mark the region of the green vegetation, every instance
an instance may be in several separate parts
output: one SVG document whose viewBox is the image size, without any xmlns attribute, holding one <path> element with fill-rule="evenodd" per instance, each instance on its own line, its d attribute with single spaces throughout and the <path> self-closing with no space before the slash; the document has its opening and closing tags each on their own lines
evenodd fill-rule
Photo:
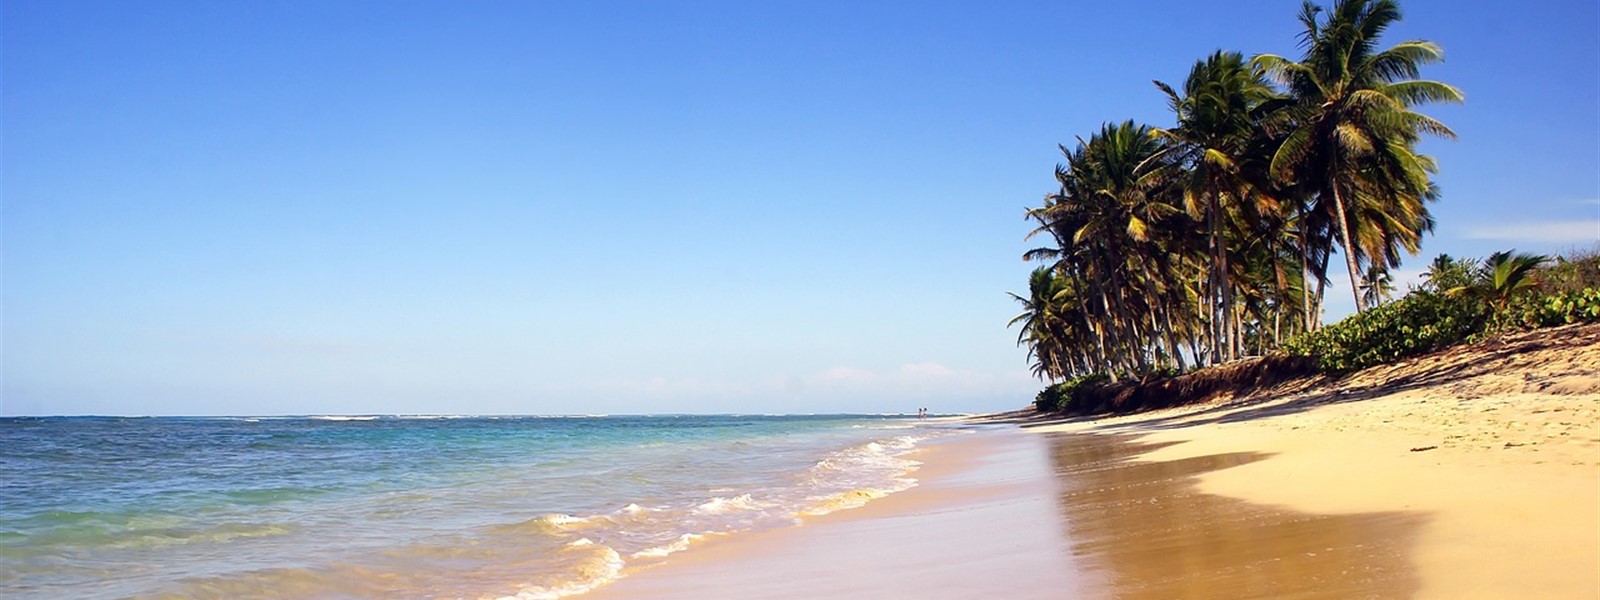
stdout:
<svg viewBox="0 0 1600 600">
<path fill-rule="evenodd" d="M 1287 341 L 1282 348 L 1290 354 L 1312 358 L 1320 371 L 1336 373 L 1352 371 L 1428 352 L 1463 341 L 1483 330 L 1489 319 L 1489 313 L 1481 303 L 1458 301 L 1435 291 L 1417 291 L 1403 298 Z"/>
<path fill-rule="evenodd" d="M 1401 299 L 1285 342 L 1283 350 L 1290 354 L 1312 358 L 1322 372 L 1341 373 L 1390 362 L 1513 329 L 1532 328 L 1600 320 L 1600 255 L 1592 253 L 1559 259 L 1547 269 L 1540 266 L 1551 262 L 1545 257 L 1505 251 L 1495 253 L 1480 263 L 1441 255 L 1432 262 L 1424 284 Z"/>
<path fill-rule="evenodd" d="M 1053 383 L 1035 398 L 1038 409 L 1081 413 L 1167 405 L 1235 386 L 1262 386 L 1291 375 L 1348 372 L 1518 328 L 1600 320 L 1600 252 L 1587 251 L 1556 258 L 1502 251 L 1481 262 L 1441 255 L 1431 263 L 1423 285 L 1395 301 L 1392 271 L 1404 255 L 1415 255 L 1434 222 L 1427 204 L 1439 200 L 1435 160 L 1416 151 L 1424 136 L 1455 137 L 1449 127 L 1415 110 L 1426 103 L 1463 101 L 1463 93 L 1448 84 L 1420 79 L 1421 67 L 1443 60 L 1439 45 L 1417 39 L 1382 48 L 1379 38 L 1402 17 L 1395 0 L 1336 0 L 1330 10 L 1306 2 L 1298 15 L 1302 30 L 1300 59 L 1219 51 L 1195 63 L 1181 87 L 1154 82 L 1169 104 L 1175 124 L 1165 128 L 1127 121 L 1107 124 L 1062 152 L 1065 161 L 1055 169 L 1057 190 L 1025 214 L 1036 226 L 1028 236 L 1048 241 L 1022 258 L 1045 263 L 1030 274 L 1028 295 L 1011 295 L 1024 309 L 1013 321 L 1037 376 Z M 1342 255 L 1358 313 L 1334 325 L 1319 326 L 1331 257 Z"/>
<path fill-rule="evenodd" d="M 1086 412 L 1083 405 L 1091 400 L 1089 391 L 1093 389 L 1095 384 L 1102 383 L 1109 379 L 1103 375 L 1088 375 L 1048 386 L 1037 394 L 1034 404 L 1037 410 L 1055 412 Z M 1076 391 L 1077 397 L 1074 403 L 1074 396 Z"/>
</svg>

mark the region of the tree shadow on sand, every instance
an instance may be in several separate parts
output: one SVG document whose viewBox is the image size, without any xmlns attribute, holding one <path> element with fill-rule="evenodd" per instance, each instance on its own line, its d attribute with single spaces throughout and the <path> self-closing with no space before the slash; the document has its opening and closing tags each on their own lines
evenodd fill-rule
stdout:
<svg viewBox="0 0 1600 600">
<path fill-rule="evenodd" d="M 1402 598 L 1414 596 L 1420 584 L 1408 555 L 1427 517 L 1417 513 L 1397 512 L 1326 515 L 1302 513 L 1197 491 L 1199 475 L 1267 459 L 1268 453 L 1229 453 L 1158 462 L 1137 461 L 1133 458 L 1167 444 L 1132 443 L 1128 436 L 1050 434 L 1052 464 L 1061 486 L 1060 505 L 1075 558 L 1104 584 L 1108 597 L 1131 600 L 1177 598 Z"/>
</svg>

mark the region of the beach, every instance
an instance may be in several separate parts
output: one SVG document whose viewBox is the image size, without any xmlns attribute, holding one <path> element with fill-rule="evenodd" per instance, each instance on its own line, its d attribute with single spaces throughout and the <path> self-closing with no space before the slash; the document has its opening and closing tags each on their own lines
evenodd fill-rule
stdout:
<svg viewBox="0 0 1600 600">
<path fill-rule="evenodd" d="M 1044 437 L 1021 434 L 1013 427 L 1005 427 L 945 439 L 917 452 L 919 486 L 874 501 L 862 507 L 805 520 L 800 526 L 714 540 L 661 566 L 635 573 L 584 597 L 599 600 L 634 598 L 684 599 L 716 597 L 761 598 L 872 598 L 915 597 L 940 598 L 1068 598 L 1090 590 L 1093 583 L 1072 566 L 1071 549 L 1062 542 L 1063 519 L 1056 507 L 1057 496 Z"/>
<path fill-rule="evenodd" d="M 859 508 L 804 522 L 801 526 L 709 543 L 662 566 L 634 573 L 592 595 L 596 598 L 686 598 L 729 593 L 752 598 L 860 597 L 1021 598 L 1600 598 L 1600 390 L 1592 385 L 1600 371 L 1600 328 L 1588 325 L 1520 334 L 1307 385 L 1292 385 L 1175 409 L 1098 419 L 1021 418 L 1022 426 L 998 426 L 931 444 L 917 453 L 919 486 Z"/>
</svg>

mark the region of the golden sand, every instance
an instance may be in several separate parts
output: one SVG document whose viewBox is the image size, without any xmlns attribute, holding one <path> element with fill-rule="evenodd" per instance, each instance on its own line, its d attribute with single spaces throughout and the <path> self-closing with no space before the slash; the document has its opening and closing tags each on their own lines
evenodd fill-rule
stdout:
<svg viewBox="0 0 1600 600">
<path fill-rule="evenodd" d="M 1034 428 L 1058 433 L 1123 433 L 1162 447 L 1138 456 L 1141 462 L 1162 463 L 1248 452 L 1267 458 L 1199 476 L 1200 492 L 1318 515 L 1370 515 L 1399 512 L 1420 519 L 1395 531 L 1395 537 L 1416 536 L 1413 546 L 1396 559 L 1413 563 L 1418 580 L 1414 598 L 1600 598 L 1600 390 L 1591 383 L 1600 378 L 1600 326 L 1590 325 L 1523 334 L 1359 373 L 1338 381 L 1289 394 L 1271 393 L 1151 413 Z"/>
</svg>

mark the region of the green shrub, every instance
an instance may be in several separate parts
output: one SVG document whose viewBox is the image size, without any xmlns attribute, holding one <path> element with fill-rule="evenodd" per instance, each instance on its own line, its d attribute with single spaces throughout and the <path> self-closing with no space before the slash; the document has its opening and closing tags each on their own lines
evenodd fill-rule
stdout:
<svg viewBox="0 0 1600 600">
<path fill-rule="evenodd" d="M 1108 377 L 1101 374 L 1093 374 L 1050 385 L 1043 389 L 1036 395 L 1035 406 L 1037 410 L 1049 412 L 1066 412 L 1083 403 L 1085 399 L 1084 392 L 1090 384 L 1107 381 Z"/>
<path fill-rule="evenodd" d="M 1600 321 L 1600 288 L 1591 287 L 1586 289 L 1532 294 L 1521 297 L 1509 307 L 1508 313 L 1500 319 L 1502 327 L 1538 328 L 1584 322 Z"/>
<path fill-rule="evenodd" d="M 1284 344 L 1284 349 L 1291 355 L 1311 357 L 1320 371 L 1335 373 L 1352 371 L 1432 351 L 1439 348 L 1464 341 L 1485 330 L 1490 320 L 1490 309 L 1484 302 L 1468 297 L 1452 297 L 1441 293 L 1417 291 L 1401 299 L 1349 317 L 1339 322 L 1293 338 Z"/>
<path fill-rule="evenodd" d="M 1540 269 L 1537 275 L 1539 291 L 1549 294 L 1572 292 L 1581 292 L 1600 287 L 1600 244 L 1591 248 L 1570 251 L 1546 264 Z"/>
</svg>

